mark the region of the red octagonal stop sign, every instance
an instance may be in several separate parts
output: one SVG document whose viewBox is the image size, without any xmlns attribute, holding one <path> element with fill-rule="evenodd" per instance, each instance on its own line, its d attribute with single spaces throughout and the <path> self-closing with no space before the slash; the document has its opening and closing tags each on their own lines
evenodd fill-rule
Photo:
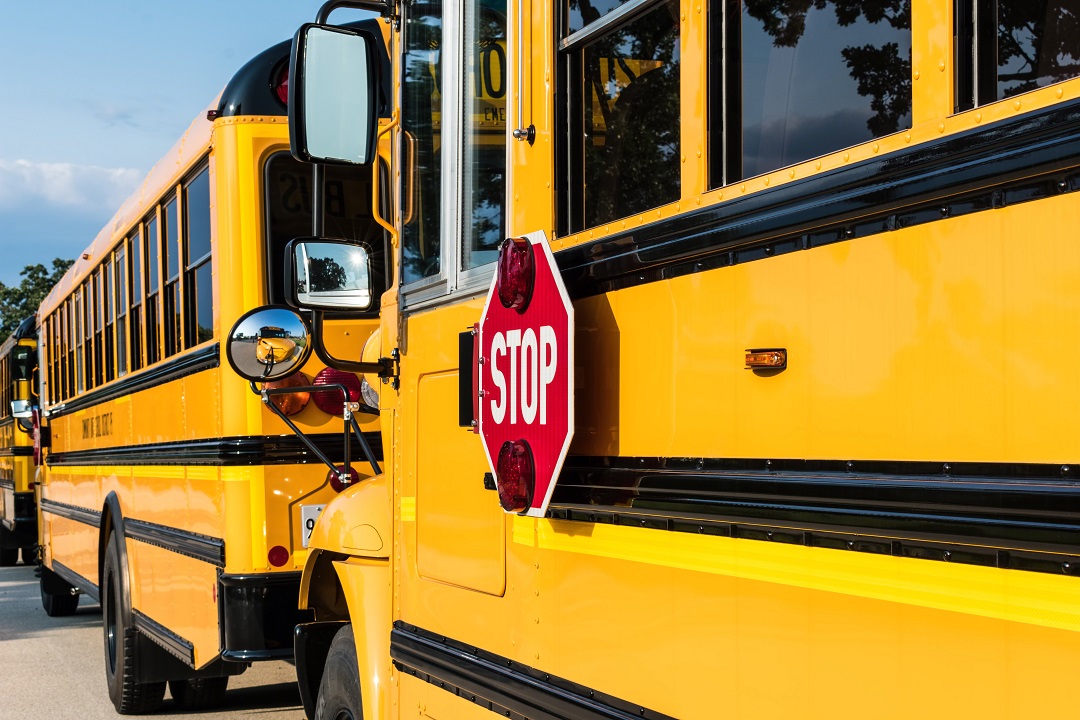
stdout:
<svg viewBox="0 0 1080 720">
<path fill-rule="evenodd" d="M 543 231 L 539 231 L 518 239 L 518 258 L 507 264 L 504 246 L 479 324 L 479 431 L 502 498 L 510 483 L 519 482 L 518 470 L 530 460 L 535 472 L 535 487 L 530 487 L 518 509 L 528 516 L 544 516 L 573 434 L 573 308 Z M 526 291 L 514 293 L 523 275 L 532 275 L 531 286 L 525 276 Z M 508 272 L 508 264 L 518 271 L 531 259 L 532 272 Z M 515 298 L 518 305 L 507 307 L 499 296 Z M 505 461 L 500 469 L 500 453 Z"/>
</svg>

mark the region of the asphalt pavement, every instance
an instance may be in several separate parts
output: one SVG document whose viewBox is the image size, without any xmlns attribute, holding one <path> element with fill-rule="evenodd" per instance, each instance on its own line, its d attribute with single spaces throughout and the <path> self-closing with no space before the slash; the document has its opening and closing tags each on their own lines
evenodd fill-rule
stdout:
<svg viewBox="0 0 1080 720">
<path fill-rule="evenodd" d="M 119 719 L 109 699 L 105 682 L 101 607 L 84 595 L 75 616 L 50 619 L 41 607 L 38 585 L 33 566 L 0 567 L 0 719 L 49 717 L 61 720 Z M 294 666 L 285 662 L 255 663 L 244 675 L 232 678 L 224 703 L 217 711 L 182 715 L 167 692 L 163 707 L 150 718 L 196 718 L 203 720 L 234 718 L 259 718 L 263 720 L 303 720 L 304 715 L 296 685 Z"/>
</svg>

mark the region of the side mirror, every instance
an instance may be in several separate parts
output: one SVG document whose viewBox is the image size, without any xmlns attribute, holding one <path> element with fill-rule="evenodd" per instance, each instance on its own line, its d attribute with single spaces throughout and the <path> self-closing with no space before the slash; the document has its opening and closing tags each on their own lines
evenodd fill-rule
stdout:
<svg viewBox="0 0 1080 720">
<path fill-rule="evenodd" d="M 304 24 L 294 38 L 291 58 L 288 109 L 292 155 L 300 161 L 357 165 L 366 165 L 372 162 L 376 150 L 378 45 L 373 35 L 366 31 L 310 24 Z"/>
<path fill-rule="evenodd" d="M 292 241 L 286 247 L 287 260 L 292 266 L 291 281 L 288 285 L 288 301 L 294 306 L 307 309 L 336 310 L 365 310 L 371 307 L 373 300 L 372 292 L 371 251 L 368 245 L 315 238 L 300 238 Z"/>
<path fill-rule="evenodd" d="M 286 377 L 302 367 L 310 355 L 309 331 L 302 317 L 292 309 L 278 306 L 268 306 L 249 311 L 235 323 L 226 340 L 226 357 L 233 370 L 242 377 L 253 382 L 273 381 Z"/>
<path fill-rule="evenodd" d="M 17 419 L 28 419 L 32 417 L 32 405 L 30 401 L 25 399 L 23 400 L 15 400 L 11 401 L 12 416 Z"/>
</svg>

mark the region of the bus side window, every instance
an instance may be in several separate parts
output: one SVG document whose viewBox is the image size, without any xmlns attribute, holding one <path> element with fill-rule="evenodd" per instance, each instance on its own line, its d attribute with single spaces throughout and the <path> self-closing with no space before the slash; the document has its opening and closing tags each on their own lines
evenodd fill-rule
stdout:
<svg viewBox="0 0 1080 720">
<path fill-rule="evenodd" d="M 560 227 L 563 232 L 576 232 L 677 200 L 681 193 L 679 2 L 670 0 L 657 5 L 652 11 L 608 30 L 604 28 L 566 51 L 561 59 L 568 82 L 566 151 L 569 156 L 567 190 L 560 203 Z"/>
</svg>

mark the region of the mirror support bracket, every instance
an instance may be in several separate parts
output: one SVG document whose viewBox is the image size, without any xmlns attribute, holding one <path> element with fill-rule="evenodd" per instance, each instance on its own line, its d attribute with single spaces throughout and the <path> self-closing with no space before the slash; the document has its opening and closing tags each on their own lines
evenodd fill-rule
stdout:
<svg viewBox="0 0 1080 720">
<path fill-rule="evenodd" d="M 372 468 L 374 476 L 381 474 L 381 469 L 369 444 L 363 434 L 355 417 L 356 413 L 362 412 L 378 415 L 378 410 L 364 404 L 350 402 L 348 389 L 340 384 L 329 384 L 318 386 L 300 386 L 260 389 L 253 381 L 248 384 L 254 393 L 260 395 L 264 404 L 288 426 L 307 448 L 345 484 L 350 483 L 351 451 L 351 434 L 355 432 L 366 460 Z M 330 390 L 339 390 L 344 398 L 343 466 L 339 468 L 296 425 L 270 398 L 275 395 L 283 395 L 301 392 L 324 392 Z"/>
<path fill-rule="evenodd" d="M 316 355 L 325 365 L 341 370 L 356 373 L 368 373 L 375 374 L 382 379 L 392 381 L 397 388 L 398 368 L 398 361 L 396 351 L 394 357 L 388 358 L 384 357 L 375 362 L 363 362 L 344 360 L 333 357 L 323 343 L 323 327 L 324 313 L 320 310 L 312 310 L 312 325 L 311 344 Z"/>
<path fill-rule="evenodd" d="M 318 11 L 316 22 L 322 25 L 327 24 L 330 13 L 339 8 L 365 10 L 378 13 L 388 22 L 393 23 L 395 30 L 398 29 L 400 20 L 396 7 L 396 0 L 328 0 Z"/>
</svg>

